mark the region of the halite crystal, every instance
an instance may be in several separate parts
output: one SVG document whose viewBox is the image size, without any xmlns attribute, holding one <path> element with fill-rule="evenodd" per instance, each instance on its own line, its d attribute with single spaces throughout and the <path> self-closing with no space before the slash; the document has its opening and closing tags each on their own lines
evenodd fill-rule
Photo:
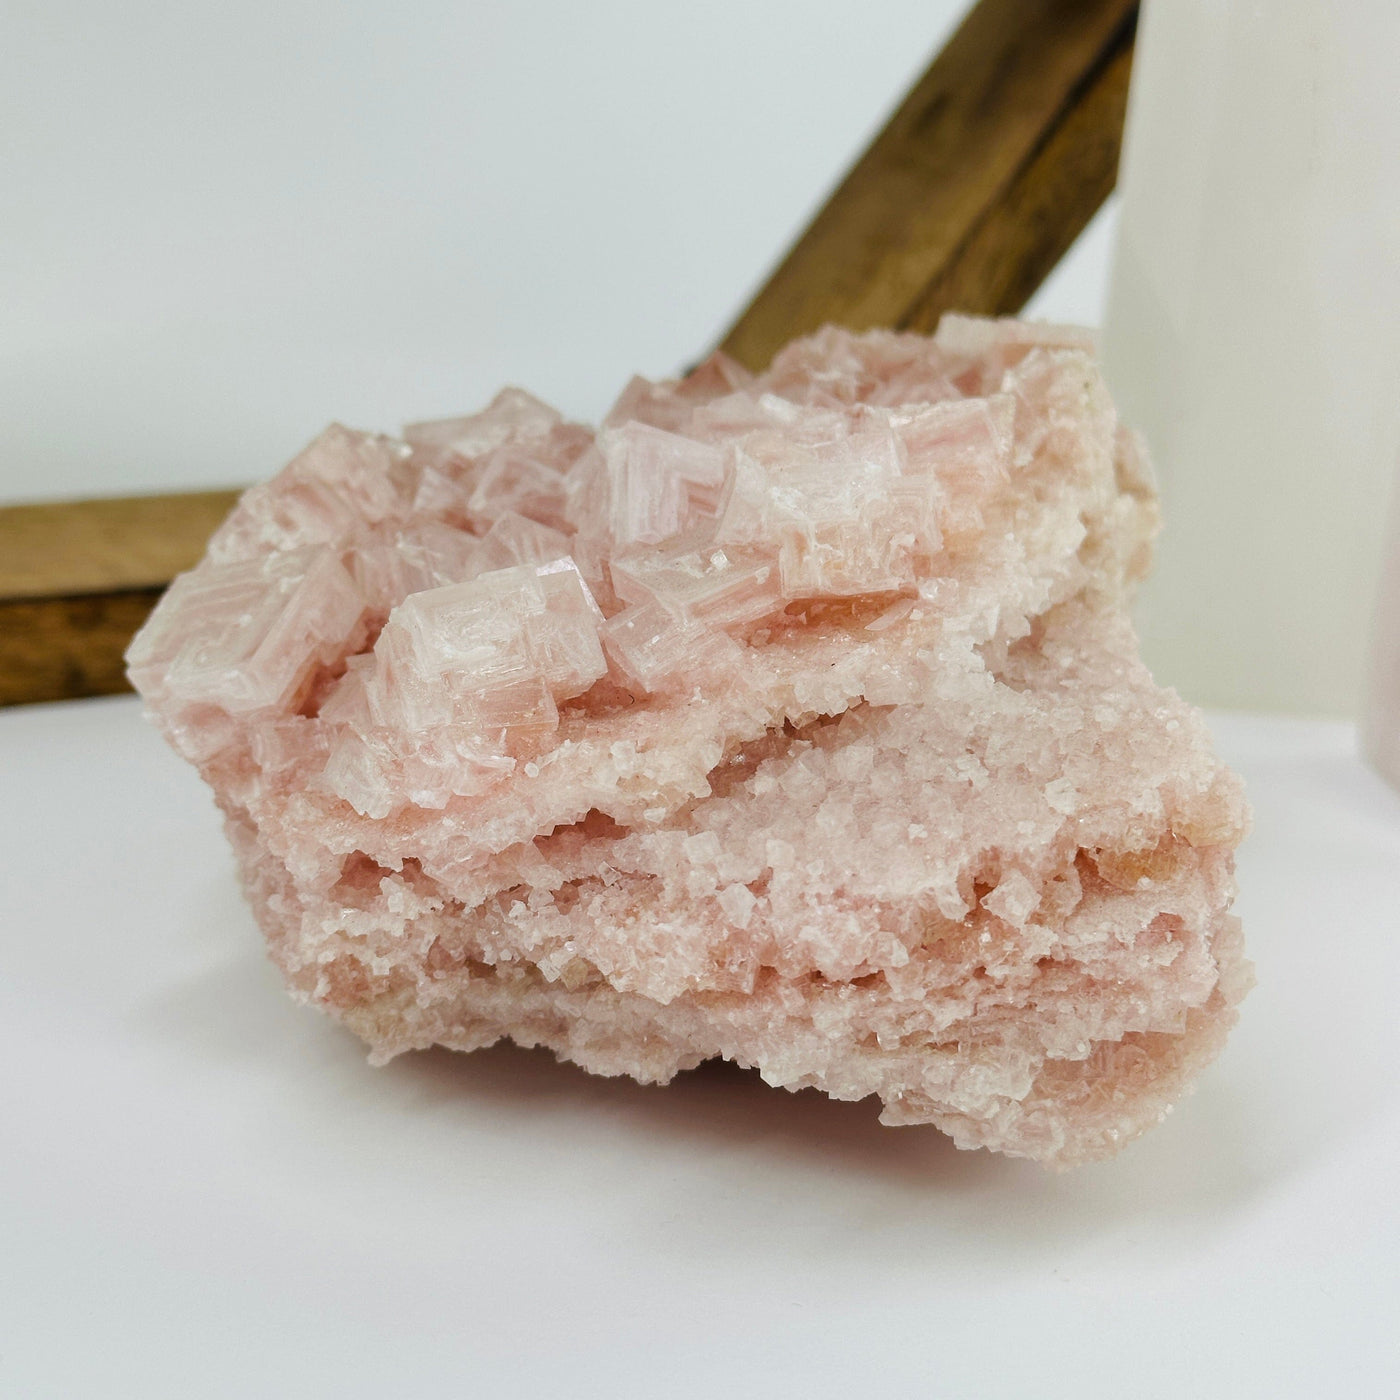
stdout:
<svg viewBox="0 0 1400 1400">
<path fill-rule="evenodd" d="M 1082 332 L 950 316 L 934 338 L 829 330 L 792 344 L 757 378 L 718 355 L 680 382 L 631 381 L 595 436 L 517 389 L 473 417 L 410 426 L 401 441 L 332 428 L 271 482 L 247 493 L 197 568 L 174 584 L 129 652 L 130 674 L 173 744 L 196 763 L 217 792 L 253 906 L 295 994 L 323 1006 L 368 1040 L 377 1059 L 426 1045 L 544 1044 L 593 1071 L 661 1081 L 714 1055 L 757 1067 L 771 1083 L 881 1100 L 886 1123 L 937 1123 L 957 1140 L 1063 1165 L 1108 1154 L 1160 1117 L 1220 1046 L 1249 981 L 1232 902 L 1232 852 L 1247 819 L 1238 783 L 1212 756 L 1201 718 L 1145 673 L 1125 612 L 1157 519 L 1142 446 L 1119 425 Z"/>
</svg>

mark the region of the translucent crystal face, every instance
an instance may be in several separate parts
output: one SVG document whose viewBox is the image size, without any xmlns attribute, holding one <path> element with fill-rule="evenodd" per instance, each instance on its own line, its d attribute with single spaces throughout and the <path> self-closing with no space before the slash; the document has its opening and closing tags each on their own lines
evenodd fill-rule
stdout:
<svg viewBox="0 0 1400 1400">
<path fill-rule="evenodd" d="M 434 1042 L 470 1048 L 508 1034 L 606 1072 L 661 1079 L 712 1054 L 759 1066 L 772 1082 L 882 1098 L 886 1122 L 937 1122 L 960 1140 L 1063 1163 L 1108 1153 L 1157 1117 L 1219 1046 L 1248 982 L 1230 903 L 1232 849 L 1245 823 L 1239 786 L 1214 760 L 1200 719 L 1140 667 L 1126 610 L 1157 520 L 1141 445 L 1119 425 L 1082 332 L 948 317 L 935 338 L 828 330 L 787 347 L 761 377 L 717 356 L 680 382 L 629 382 L 596 435 L 519 390 L 504 390 L 482 414 L 409 426 L 400 441 L 332 427 L 272 481 L 247 493 L 196 569 L 175 582 L 130 650 L 131 676 L 167 733 L 218 790 L 255 909 L 293 989 L 351 1023 L 383 1055 Z"/>
<path fill-rule="evenodd" d="M 552 728 L 558 723 L 557 702 L 580 695 L 607 672 L 597 630 L 603 618 L 572 560 L 565 555 L 545 564 L 527 563 L 479 574 L 474 580 L 415 593 L 392 610 L 377 643 L 364 683 L 371 721 L 382 727 L 412 732 L 450 724 L 466 725 L 486 733 L 502 730 Z"/>
<path fill-rule="evenodd" d="M 297 696 L 299 684 L 318 662 L 327 663 L 339 657 L 355 635 L 365 606 L 361 594 L 335 554 L 307 546 L 236 563 L 208 564 L 177 579 L 163 599 L 161 609 L 182 619 L 181 627 L 145 628 L 127 654 L 133 682 L 152 695 L 159 693 L 181 704 L 218 706 L 232 714 L 273 713 L 288 707 Z"/>
</svg>

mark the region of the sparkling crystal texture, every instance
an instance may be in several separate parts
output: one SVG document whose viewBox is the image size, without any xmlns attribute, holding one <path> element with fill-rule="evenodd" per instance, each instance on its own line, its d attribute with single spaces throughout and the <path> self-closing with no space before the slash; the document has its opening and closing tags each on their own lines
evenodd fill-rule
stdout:
<svg viewBox="0 0 1400 1400">
<path fill-rule="evenodd" d="M 1109 1155 L 1164 1114 L 1221 1046 L 1251 978 L 1232 905 L 1233 853 L 1248 820 L 1239 782 L 1214 758 L 1202 718 L 1143 669 L 1126 610 L 1158 521 L 1151 475 L 1139 441 L 1119 424 L 1083 332 L 950 316 L 934 337 L 828 330 L 788 346 L 758 378 L 718 356 L 678 382 L 631 381 L 595 436 L 517 389 L 474 416 L 411 426 L 402 441 L 332 428 L 273 480 L 247 493 L 197 568 L 175 582 L 129 651 L 130 674 L 161 727 L 216 791 L 253 907 L 294 995 L 321 1006 L 366 1039 L 376 1060 L 435 1043 L 469 1051 L 503 1038 L 547 1047 L 591 1071 L 660 1082 L 713 1056 L 756 1067 L 771 1084 L 881 1101 L 887 1124 L 934 1123 L 958 1141 L 1064 1166 Z"/>
</svg>

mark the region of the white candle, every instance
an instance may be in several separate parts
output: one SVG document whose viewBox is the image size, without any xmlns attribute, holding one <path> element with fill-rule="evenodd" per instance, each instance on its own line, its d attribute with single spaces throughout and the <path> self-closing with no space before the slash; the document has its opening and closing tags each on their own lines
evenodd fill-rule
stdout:
<svg viewBox="0 0 1400 1400">
<path fill-rule="evenodd" d="M 1123 202 L 1105 336 L 1106 369 L 1125 416 L 1145 430 L 1159 467 L 1166 517 L 1157 571 L 1143 591 L 1138 615 L 1147 659 L 1160 677 L 1197 702 L 1221 706 L 1355 716 L 1360 709 L 1389 495 L 1400 443 L 1400 9 L 1392 0 L 1147 0 L 1136 57 L 1122 175 Z"/>
</svg>

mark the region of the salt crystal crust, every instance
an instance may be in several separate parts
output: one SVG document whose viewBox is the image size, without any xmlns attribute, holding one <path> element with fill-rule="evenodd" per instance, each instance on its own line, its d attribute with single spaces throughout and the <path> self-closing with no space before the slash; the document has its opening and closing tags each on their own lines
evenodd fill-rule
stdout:
<svg viewBox="0 0 1400 1400">
<path fill-rule="evenodd" d="M 197 568 L 174 583 L 129 651 L 130 676 L 170 741 L 214 787 L 258 919 L 295 995 L 325 1008 L 367 1040 L 377 1061 L 424 1046 L 544 1045 L 591 1071 L 660 1082 L 715 1055 L 756 1067 L 771 1084 L 881 1100 L 886 1124 L 935 1123 L 958 1142 L 1065 1165 L 1108 1155 L 1160 1118 L 1221 1046 L 1250 977 L 1232 904 L 1232 854 L 1248 820 L 1239 781 L 1214 759 L 1201 718 L 1143 669 L 1125 609 L 1158 520 L 1142 444 L 1120 425 L 1082 332 L 949 316 L 934 337 L 829 330 L 789 345 L 759 378 L 718 355 L 680 382 L 631 381 L 595 435 L 517 389 L 472 417 L 412 425 L 399 440 L 332 427 L 269 483 L 248 490 Z"/>
</svg>

